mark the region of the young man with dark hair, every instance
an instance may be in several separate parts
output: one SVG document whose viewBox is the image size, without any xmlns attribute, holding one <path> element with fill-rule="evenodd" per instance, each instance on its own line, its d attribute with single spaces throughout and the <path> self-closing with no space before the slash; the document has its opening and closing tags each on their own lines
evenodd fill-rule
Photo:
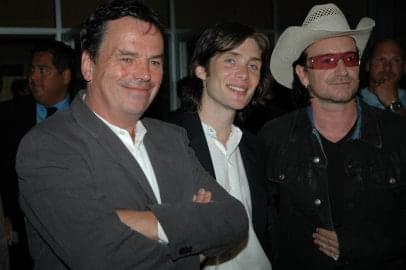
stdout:
<svg viewBox="0 0 406 270">
<path fill-rule="evenodd" d="M 266 254 L 269 250 L 269 237 L 267 233 L 267 198 L 261 156 L 261 146 L 256 137 L 248 132 L 242 130 L 233 124 L 238 112 L 244 109 L 250 102 L 257 102 L 269 89 L 269 69 L 268 65 L 270 50 L 268 38 L 250 27 L 237 23 L 220 23 L 207 28 L 197 41 L 191 62 L 190 75 L 182 94 L 183 102 L 189 105 L 185 112 L 178 112 L 173 115 L 171 121 L 180 125 L 186 129 L 193 149 L 205 169 L 233 196 L 242 202 L 248 214 L 250 223 L 249 236 L 247 241 L 227 255 L 209 259 L 204 269 L 248 269 L 252 267 L 259 270 L 269 270 L 271 266 Z"/>
</svg>

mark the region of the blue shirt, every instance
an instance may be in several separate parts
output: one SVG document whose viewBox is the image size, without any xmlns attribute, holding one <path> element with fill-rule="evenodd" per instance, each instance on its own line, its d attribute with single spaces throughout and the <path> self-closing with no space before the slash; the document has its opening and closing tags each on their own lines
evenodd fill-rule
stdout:
<svg viewBox="0 0 406 270">
<path fill-rule="evenodd" d="M 384 109 L 385 109 L 385 107 L 379 100 L 375 94 L 366 87 L 366 88 L 361 89 L 359 92 L 359 94 L 362 100 L 369 105 L 377 108 Z M 404 107 L 406 107 L 406 90 L 398 88 L 398 94 L 399 100 L 403 106 Z"/>
<path fill-rule="evenodd" d="M 36 122 L 37 124 L 40 123 L 46 119 L 47 111 L 45 106 L 39 103 L 36 103 Z M 63 100 L 51 106 L 47 106 L 50 107 L 56 107 L 57 109 L 57 111 L 67 111 L 70 105 L 70 95 L 68 94 Z"/>
</svg>

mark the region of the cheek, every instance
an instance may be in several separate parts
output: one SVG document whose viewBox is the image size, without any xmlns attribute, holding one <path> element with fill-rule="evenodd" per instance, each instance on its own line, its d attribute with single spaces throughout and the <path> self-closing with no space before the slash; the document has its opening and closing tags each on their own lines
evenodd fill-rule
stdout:
<svg viewBox="0 0 406 270">
<path fill-rule="evenodd" d="M 359 68 L 355 68 L 353 69 L 349 69 L 349 71 L 348 72 L 350 77 L 356 81 L 360 80 L 359 79 Z"/>
<path fill-rule="evenodd" d="M 308 77 L 307 78 L 309 84 L 313 86 L 320 85 L 324 85 L 325 83 L 328 79 L 330 75 L 329 73 L 322 72 L 318 72 L 318 74 L 310 73 Z"/>
<path fill-rule="evenodd" d="M 151 81 L 154 86 L 154 87 L 159 88 L 159 87 L 161 84 L 163 77 L 163 70 L 161 69 L 159 70 L 151 70 Z"/>
<path fill-rule="evenodd" d="M 403 72 L 403 70 L 402 66 L 396 65 L 393 69 L 396 74 L 397 75 L 401 76 Z"/>
</svg>

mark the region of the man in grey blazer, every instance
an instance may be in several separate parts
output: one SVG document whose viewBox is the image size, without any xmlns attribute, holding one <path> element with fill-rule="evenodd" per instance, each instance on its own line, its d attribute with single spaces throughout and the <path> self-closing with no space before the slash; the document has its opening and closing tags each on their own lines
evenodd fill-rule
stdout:
<svg viewBox="0 0 406 270">
<path fill-rule="evenodd" d="M 67 112 L 57 112 L 55 116 L 33 128 L 21 143 L 17 156 L 21 206 L 27 218 L 27 229 L 31 252 L 37 269 L 199 269 L 199 260 L 204 256 L 219 256 L 247 238 L 247 218 L 243 206 L 220 187 L 203 169 L 189 146 L 184 130 L 157 120 L 141 118 L 155 96 L 161 83 L 163 70 L 163 31 L 155 14 L 147 7 L 134 0 L 113 0 L 97 9 L 86 23 L 81 33 L 82 57 L 82 73 L 87 83 L 86 92 L 80 92 Z"/>
</svg>

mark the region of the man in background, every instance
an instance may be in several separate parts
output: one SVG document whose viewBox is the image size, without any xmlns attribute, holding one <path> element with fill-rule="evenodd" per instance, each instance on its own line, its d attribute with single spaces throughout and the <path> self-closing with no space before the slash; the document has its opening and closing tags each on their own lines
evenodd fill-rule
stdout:
<svg viewBox="0 0 406 270">
<path fill-rule="evenodd" d="M 404 51 L 400 44 L 395 40 L 391 39 L 385 39 L 378 42 L 373 46 L 373 48 L 371 56 L 367 63 L 367 71 L 369 71 L 369 82 L 368 87 L 361 89 L 359 93 L 363 101 L 370 105 L 381 109 L 385 109 L 402 115 L 406 115 L 406 90 L 400 88 L 399 83 L 405 71 L 405 58 Z"/>
<path fill-rule="evenodd" d="M 18 202 L 18 182 L 15 170 L 15 158 L 18 146 L 23 136 L 34 126 L 42 122 L 57 111 L 66 111 L 69 107 L 71 96 L 69 91 L 74 71 L 74 52 L 70 47 L 59 41 L 49 41 L 39 44 L 33 48 L 29 74 L 28 77 L 31 94 L 5 102 L 0 105 L 0 124 L 3 128 L 1 136 L 0 146 L 1 152 L 0 174 L 2 188 L 1 192 L 5 212 L 6 234 L 11 245 L 10 250 L 10 269 L 30 269 L 31 265 L 31 260 L 29 256 L 25 232 L 23 217 Z"/>
</svg>

